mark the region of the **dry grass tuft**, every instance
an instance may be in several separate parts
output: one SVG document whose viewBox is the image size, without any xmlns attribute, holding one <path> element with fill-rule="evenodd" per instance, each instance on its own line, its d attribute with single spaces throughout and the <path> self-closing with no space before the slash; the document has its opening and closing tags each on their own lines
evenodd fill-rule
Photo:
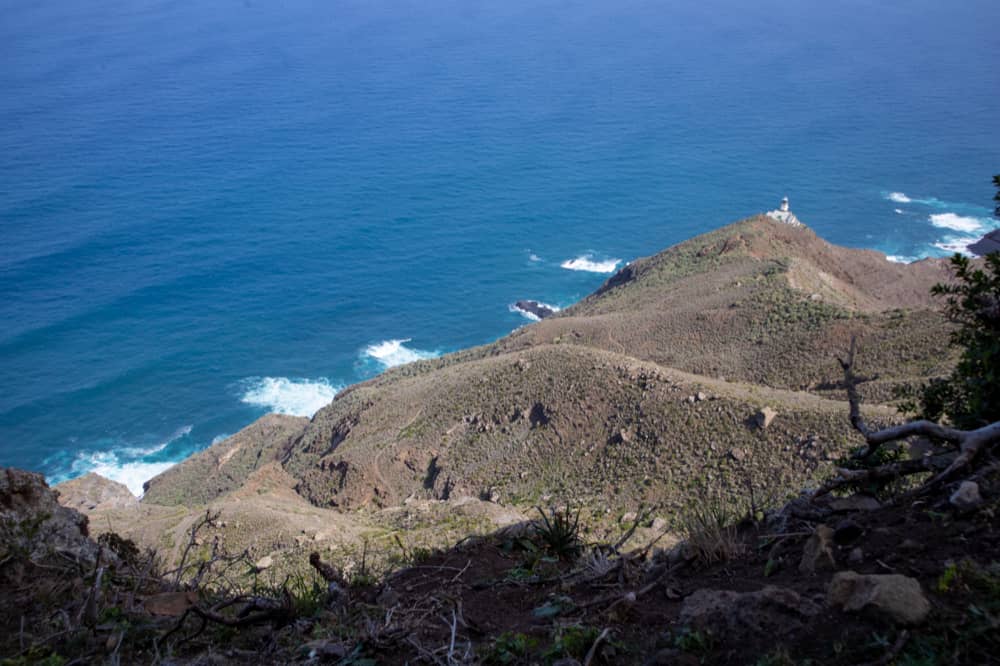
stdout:
<svg viewBox="0 0 1000 666">
<path fill-rule="evenodd" d="M 696 560 L 705 565 L 728 561 L 739 557 L 746 552 L 745 544 L 740 540 L 736 527 L 738 516 L 730 507 L 718 501 L 707 500 L 699 503 L 682 518 L 681 527 L 686 547 Z"/>
</svg>

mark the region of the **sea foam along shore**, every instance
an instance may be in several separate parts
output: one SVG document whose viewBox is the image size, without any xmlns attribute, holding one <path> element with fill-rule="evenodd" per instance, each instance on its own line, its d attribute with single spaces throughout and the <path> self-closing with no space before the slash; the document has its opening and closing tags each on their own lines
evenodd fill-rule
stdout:
<svg viewBox="0 0 1000 666">
<path fill-rule="evenodd" d="M 541 321 L 540 317 L 532 312 L 521 308 L 515 303 L 508 306 L 508 311 L 516 313 L 534 322 L 537 321 Z M 537 301 L 538 305 L 553 311 L 554 312 L 558 312 L 562 309 L 560 307 L 539 301 Z"/>
<path fill-rule="evenodd" d="M 621 259 L 615 258 L 603 260 L 595 260 L 592 254 L 586 254 L 564 261 L 560 264 L 561 268 L 569 270 L 609 274 L 614 272 L 622 261 Z"/>
<path fill-rule="evenodd" d="M 156 456 L 170 445 L 189 436 L 192 430 L 192 425 L 185 425 L 160 442 L 150 446 L 119 446 L 100 451 L 79 451 L 67 468 L 49 477 L 48 482 L 52 485 L 92 472 L 123 484 L 138 498 L 144 493 L 143 483 L 176 464 L 180 460 L 158 460 Z M 186 457 L 193 451 L 189 451 L 180 458 Z"/>
<path fill-rule="evenodd" d="M 950 202 L 933 197 L 922 198 L 909 196 L 901 191 L 883 192 L 883 198 L 897 204 L 910 204 L 910 211 L 899 208 L 893 209 L 896 214 L 917 214 L 934 228 L 957 233 L 947 233 L 934 240 L 930 245 L 930 249 L 911 255 L 895 254 L 886 255 L 888 260 L 903 263 L 907 263 L 929 257 L 958 253 L 970 255 L 969 246 L 977 242 L 983 234 L 1000 227 L 1000 221 L 991 216 L 990 211 L 982 206 Z M 914 207 L 926 209 L 919 213 L 913 210 Z M 927 208 L 942 212 L 927 212 Z"/>
<path fill-rule="evenodd" d="M 411 338 L 386 340 L 368 346 L 362 351 L 362 356 L 376 362 L 384 369 L 390 368 L 420 360 L 432 359 L 440 355 L 440 351 L 431 351 L 408 348 L 405 343 L 411 342 Z"/>
<path fill-rule="evenodd" d="M 243 403 L 266 408 L 270 411 L 282 414 L 311 417 L 320 409 L 332 401 L 340 387 L 334 386 L 325 378 L 312 379 L 277 377 L 255 377 L 244 380 L 241 384 L 244 391 L 240 399 Z"/>
</svg>

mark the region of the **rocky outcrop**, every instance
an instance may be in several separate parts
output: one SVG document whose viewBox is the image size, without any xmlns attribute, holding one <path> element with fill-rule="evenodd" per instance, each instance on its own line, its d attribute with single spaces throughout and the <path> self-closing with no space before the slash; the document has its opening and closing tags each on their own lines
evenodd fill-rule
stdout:
<svg viewBox="0 0 1000 666">
<path fill-rule="evenodd" d="M 77 511 L 60 505 L 57 499 L 57 494 L 50 489 L 42 475 L 12 468 L 0 468 L 0 542 L 5 550 L 24 552 L 31 560 L 40 560 L 53 555 L 60 555 L 91 566 L 96 560 L 99 548 L 88 536 L 88 518 Z"/>
<path fill-rule="evenodd" d="M 979 241 L 968 246 L 968 250 L 980 257 L 995 252 L 1000 252 L 1000 229 L 985 234 Z"/>
<path fill-rule="evenodd" d="M 58 496 L 59 503 L 66 507 L 72 508 L 86 514 L 95 511 L 110 509 L 127 509 L 137 506 L 138 500 L 125 485 L 92 472 L 83 476 L 58 484 L 54 489 Z"/>
<path fill-rule="evenodd" d="M 925 620 L 931 609 L 930 603 L 924 595 L 919 582 L 915 579 L 898 574 L 880 575 L 864 575 L 851 571 L 845 571 L 836 574 L 829 585 L 827 599 L 828 605 L 848 611 L 859 611 L 871 609 L 903 625 L 917 625 Z"/>
<path fill-rule="evenodd" d="M 978 483 L 971 481 L 963 481 L 955 492 L 950 497 L 948 502 L 961 511 L 972 511 L 979 507 L 983 502 Z"/>
<path fill-rule="evenodd" d="M 279 459 L 293 440 L 298 437 L 309 422 L 307 418 L 276 414 L 268 414 L 232 436 L 190 457 L 147 482 L 142 503 L 169 505 L 183 504 L 190 505 L 207 503 L 242 486 L 254 471 L 269 463 Z"/>
<path fill-rule="evenodd" d="M 557 310 L 543 303 L 532 300 L 519 300 L 513 305 L 517 310 L 533 316 L 539 319 L 544 319 L 555 314 Z"/>
<path fill-rule="evenodd" d="M 735 591 L 702 589 L 695 592 L 685 599 L 680 612 L 679 622 L 683 626 L 721 636 L 727 636 L 737 640 L 743 636 L 780 635 L 789 633 L 802 627 L 803 621 L 820 613 L 819 606 L 790 589 L 769 586 L 756 592 L 740 593 Z"/>
</svg>

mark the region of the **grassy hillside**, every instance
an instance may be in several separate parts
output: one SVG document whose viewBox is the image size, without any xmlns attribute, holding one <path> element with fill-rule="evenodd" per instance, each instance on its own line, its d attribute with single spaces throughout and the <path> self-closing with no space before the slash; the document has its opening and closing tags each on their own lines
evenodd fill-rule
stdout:
<svg viewBox="0 0 1000 666">
<path fill-rule="evenodd" d="M 947 351 L 948 325 L 929 296 L 930 286 L 949 277 L 943 260 L 894 265 L 878 253 L 829 245 L 810 230 L 756 217 L 713 231 L 626 266 L 594 294 L 552 318 L 520 329 L 495 343 L 396 368 L 345 390 L 311 420 L 271 415 L 150 481 L 140 508 L 93 514 L 111 518 L 117 528 L 144 541 L 175 542 L 206 505 L 237 516 L 224 531 L 227 540 L 261 553 L 291 552 L 312 540 L 347 549 L 371 539 L 389 548 L 397 536 L 431 548 L 470 532 L 502 526 L 537 503 L 579 505 L 595 530 L 608 530 L 641 504 L 655 504 L 665 525 L 676 525 L 689 507 L 711 497 L 731 506 L 778 501 L 826 472 L 832 461 L 859 443 L 847 422 L 836 355 L 845 352 L 852 334 L 860 337 L 859 371 L 879 378 L 863 387 L 871 420 L 886 422 L 898 418 L 889 403 L 896 387 L 946 373 L 953 362 Z M 763 407 L 778 414 L 763 428 L 757 423 Z"/>
</svg>

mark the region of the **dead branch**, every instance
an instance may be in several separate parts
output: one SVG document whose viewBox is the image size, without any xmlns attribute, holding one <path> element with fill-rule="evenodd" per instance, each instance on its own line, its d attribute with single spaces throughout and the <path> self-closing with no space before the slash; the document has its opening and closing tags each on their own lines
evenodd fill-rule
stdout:
<svg viewBox="0 0 1000 666">
<path fill-rule="evenodd" d="M 620 554 L 619 549 L 632 537 L 639 525 L 644 523 L 649 520 L 656 508 L 655 506 L 645 510 L 640 504 L 636 519 L 635 519 L 627 530 L 612 547 L 612 551 L 617 554 Z"/>
<path fill-rule="evenodd" d="M 595 656 L 600 645 L 608 636 L 610 632 L 610 628 L 604 628 L 603 630 L 594 642 L 588 651 L 584 660 L 583 666 L 590 666 Z"/>
<path fill-rule="evenodd" d="M 346 582 L 338 570 L 332 565 L 322 560 L 320 554 L 314 551 L 309 555 L 309 563 L 327 583 L 336 583 L 342 587 L 346 587 Z"/>
<path fill-rule="evenodd" d="M 206 526 L 214 526 L 221 514 L 221 512 L 214 513 L 210 510 L 206 510 L 206 514 L 200 519 L 192 525 L 189 531 L 189 539 L 182 553 L 178 567 L 172 571 L 164 573 L 164 579 L 173 574 L 174 578 L 172 587 L 175 590 L 179 589 L 184 572 L 190 567 L 187 564 L 187 559 L 191 551 L 198 543 L 198 532 Z"/>
<path fill-rule="evenodd" d="M 925 488 L 934 487 L 951 478 L 954 473 L 970 464 L 983 450 L 1000 441 L 1000 421 L 969 431 L 947 427 L 928 420 L 919 420 L 879 430 L 871 430 L 864 421 L 860 409 L 860 397 L 857 390 L 857 385 L 869 379 L 856 376 L 854 372 L 856 349 L 856 337 L 852 337 L 847 359 L 838 359 L 844 372 L 844 383 L 848 394 L 850 421 L 853 427 L 865 438 L 866 447 L 854 457 L 864 459 L 868 457 L 884 444 L 917 435 L 944 441 L 957 446 L 959 454 L 946 469 L 935 476 L 925 484 Z M 839 469 L 837 478 L 826 484 L 813 494 L 816 498 L 846 484 L 860 481 L 889 479 L 911 474 L 934 471 L 930 463 L 936 459 L 932 457 L 919 460 L 910 460 L 889 464 L 866 470 L 855 470 Z"/>
</svg>

